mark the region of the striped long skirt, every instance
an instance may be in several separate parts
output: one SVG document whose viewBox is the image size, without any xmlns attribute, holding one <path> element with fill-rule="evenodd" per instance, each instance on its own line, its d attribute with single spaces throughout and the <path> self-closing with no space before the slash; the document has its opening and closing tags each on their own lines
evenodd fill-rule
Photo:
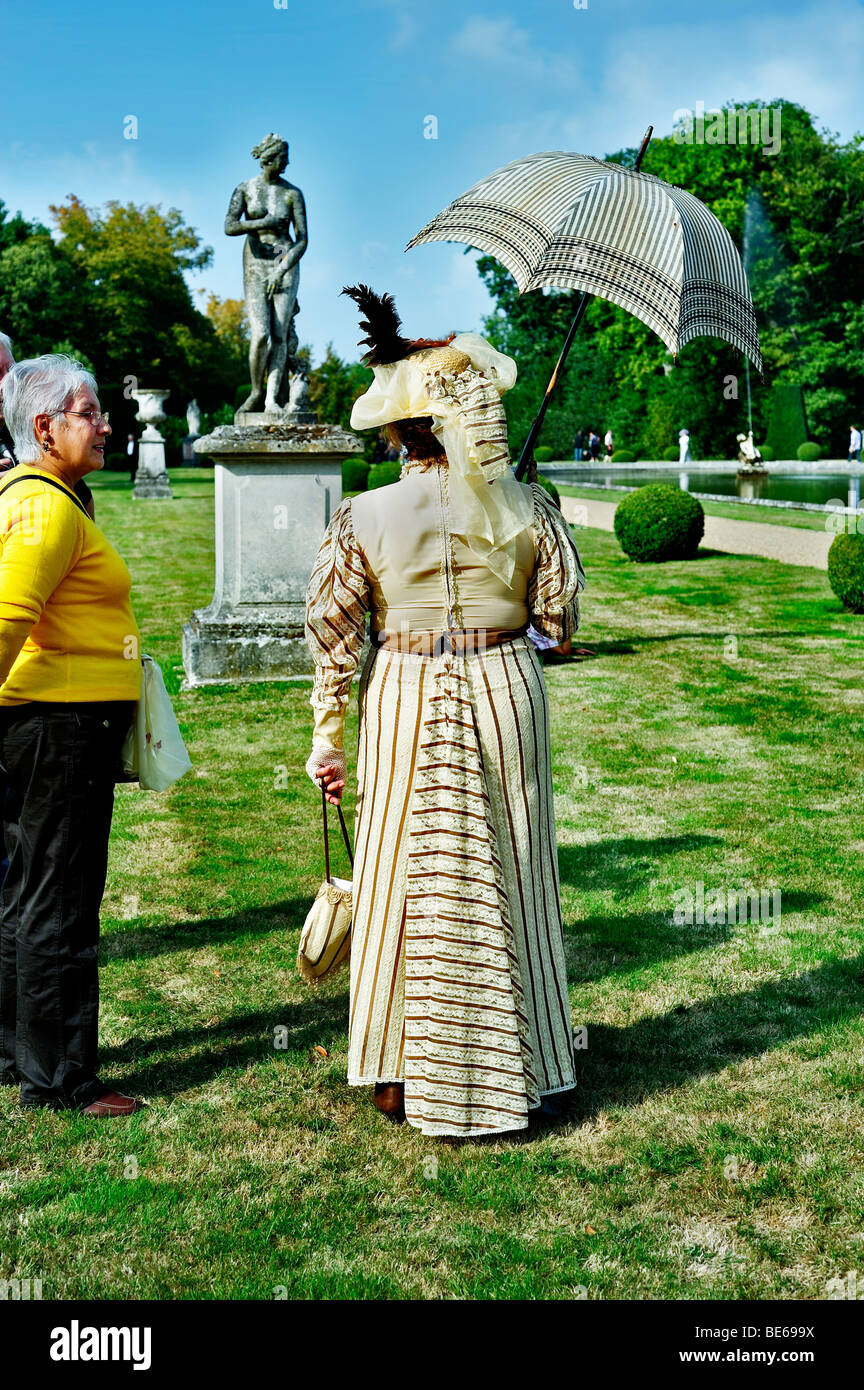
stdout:
<svg viewBox="0 0 864 1390">
<path fill-rule="evenodd" d="M 541 1097 L 576 1085 L 560 908 L 545 685 L 539 664 L 527 637 L 476 654 L 428 656 L 369 648 L 361 671 L 348 1078 L 351 1085 L 404 1080 L 406 1119 L 426 1134 L 467 1136 L 522 1129 Z"/>
</svg>

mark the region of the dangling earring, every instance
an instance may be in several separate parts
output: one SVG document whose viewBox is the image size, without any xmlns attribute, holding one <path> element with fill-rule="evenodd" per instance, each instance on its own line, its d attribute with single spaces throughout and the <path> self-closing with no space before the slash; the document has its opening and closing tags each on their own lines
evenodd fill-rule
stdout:
<svg viewBox="0 0 864 1390">
<path fill-rule="evenodd" d="M 47 437 L 42 443 L 43 452 L 47 453 L 50 451 L 50 447 Z"/>
</svg>

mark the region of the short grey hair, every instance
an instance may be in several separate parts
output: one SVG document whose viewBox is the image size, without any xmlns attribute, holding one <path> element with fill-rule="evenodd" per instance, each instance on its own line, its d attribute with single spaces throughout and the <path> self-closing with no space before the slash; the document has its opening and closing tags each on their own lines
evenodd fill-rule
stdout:
<svg viewBox="0 0 864 1390">
<path fill-rule="evenodd" d="M 12 344 L 10 338 L 4 333 L 0 332 L 0 350 L 5 349 L 14 363 L 14 355 L 12 349 Z"/>
<path fill-rule="evenodd" d="M 14 443 L 16 455 L 20 463 L 35 463 L 42 456 L 42 449 L 34 428 L 35 417 L 41 414 L 55 415 L 69 407 L 81 388 L 88 387 L 95 392 L 98 388 L 94 376 L 73 358 L 60 354 L 47 354 L 36 358 L 22 360 L 11 368 L 0 385 L 0 408 Z"/>
</svg>

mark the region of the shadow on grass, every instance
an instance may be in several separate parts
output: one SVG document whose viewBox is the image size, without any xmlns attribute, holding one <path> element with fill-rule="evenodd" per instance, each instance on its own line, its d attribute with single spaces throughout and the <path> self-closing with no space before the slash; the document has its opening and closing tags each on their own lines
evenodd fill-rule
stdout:
<svg viewBox="0 0 864 1390">
<path fill-rule="evenodd" d="M 717 1072 L 742 1059 L 763 1054 L 790 1041 L 859 1016 L 864 1006 L 864 955 L 849 959 L 828 961 L 813 970 L 736 995 L 723 996 L 687 1006 L 681 1005 L 663 1015 L 643 1019 L 633 1025 L 620 1028 L 588 1024 L 589 1050 L 576 1056 L 583 1059 L 572 1114 L 577 1123 L 611 1107 L 635 1107 L 659 1092 Z"/>
<path fill-rule="evenodd" d="M 101 936 L 99 948 L 100 965 L 118 959 L 143 959 L 209 945 L 224 945 L 245 936 L 296 929 L 302 926 L 311 905 L 313 893 L 301 898 L 294 898 L 248 910 L 228 917 L 162 924 L 148 928 L 132 928 L 108 931 Z"/>
<path fill-rule="evenodd" d="M 618 655 L 636 654 L 643 648 L 685 640 L 710 641 L 715 643 L 721 640 L 727 635 L 728 627 L 719 627 L 712 630 L 700 631 L 688 630 L 656 634 L 645 634 L 622 640 L 596 641 L 586 639 L 596 657 Z M 801 630 L 758 629 L 752 631 L 748 630 L 738 633 L 739 638 L 775 640 L 779 638 L 788 637 L 801 638 Z"/>
<path fill-rule="evenodd" d="M 714 948 L 731 939 L 735 923 L 678 924 L 671 920 L 672 908 L 665 912 L 657 911 L 593 916 L 564 924 L 565 949 L 568 958 L 567 983 L 580 984 L 628 973 L 659 961 L 689 956 Z M 783 892 L 783 914 L 815 909 L 827 901 L 825 894 L 794 891 Z M 578 952 L 600 953 L 606 958 L 593 962 L 573 961 Z M 608 960 L 609 952 L 614 953 L 614 963 Z M 748 918 L 741 925 L 756 921 Z"/>
<path fill-rule="evenodd" d="M 582 846 L 560 846 L 558 852 L 559 875 L 562 882 L 586 892 L 608 888 L 615 879 L 622 880 L 622 885 L 630 894 L 655 875 L 658 859 L 689 851 L 713 849 L 723 843 L 722 836 L 700 833 L 648 838 L 626 837 L 601 841 Z"/>
<path fill-rule="evenodd" d="M 148 1096 L 179 1093 L 207 1084 L 229 1071 L 278 1056 L 291 1059 L 319 1044 L 330 1050 L 330 1043 L 346 1034 L 348 1022 L 348 988 L 336 994 L 311 996 L 297 1003 L 275 1003 L 270 1010 L 234 1015 L 215 1024 L 187 1027 L 146 1039 L 131 1039 L 120 1045 L 100 1048 L 100 1064 L 126 1067 L 119 1083 L 125 1091 Z M 274 1029 L 279 1025 L 287 1030 L 285 1049 L 274 1054 Z"/>
<path fill-rule="evenodd" d="M 589 1051 L 576 1054 L 582 1065 L 567 1119 L 576 1125 L 610 1108 L 637 1107 L 653 1095 L 719 1071 L 733 1063 L 858 1016 L 864 1008 L 864 956 L 848 960 L 834 960 L 794 978 L 768 983 L 758 989 L 677 1008 L 623 1028 L 589 1024 Z M 346 1032 L 348 1008 L 347 990 L 249 1014 L 237 1015 L 213 1025 L 180 1029 L 145 1041 L 134 1040 L 101 1050 L 101 1062 L 126 1067 L 119 1083 L 126 1091 L 147 1096 L 177 1094 L 211 1082 L 216 1076 L 271 1057 L 273 1027 L 284 1024 L 288 1031 L 287 1061 L 317 1044 L 327 1046 Z M 492 1138 L 519 1144 L 532 1141 L 538 1136 L 534 1129 Z"/>
</svg>

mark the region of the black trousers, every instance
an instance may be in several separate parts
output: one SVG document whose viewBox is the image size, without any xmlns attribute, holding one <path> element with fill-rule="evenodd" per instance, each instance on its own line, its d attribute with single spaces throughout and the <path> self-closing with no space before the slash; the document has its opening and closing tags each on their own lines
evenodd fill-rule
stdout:
<svg viewBox="0 0 864 1390">
<path fill-rule="evenodd" d="M 97 958 L 100 907 L 105 885 L 115 782 L 121 778 L 120 751 L 134 714 L 132 701 L 101 703 L 29 703 L 0 709 L 0 782 L 5 782 L 4 827 L 9 866 L 0 894 L 0 1081 L 20 1083 L 22 1105 L 81 1109 L 106 1091 L 97 1074 L 98 983 Z"/>
</svg>

